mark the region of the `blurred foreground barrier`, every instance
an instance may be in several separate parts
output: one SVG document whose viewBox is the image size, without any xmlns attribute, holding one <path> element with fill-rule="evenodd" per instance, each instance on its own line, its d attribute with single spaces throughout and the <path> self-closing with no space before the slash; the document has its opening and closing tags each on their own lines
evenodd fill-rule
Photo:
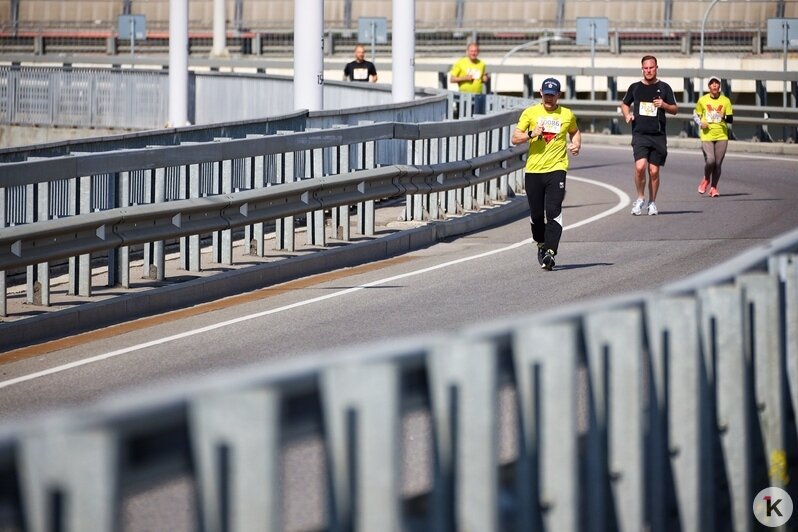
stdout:
<svg viewBox="0 0 798 532">
<path fill-rule="evenodd" d="M 289 447 L 310 438 L 320 438 L 325 447 L 329 530 L 455 530 L 660 531 L 753 530 L 752 497 L 767 485 L 791 490 L 787 467 L 796 460 L 794 411 L 798 408 L 798 231 L 792 231 L 707 272 L 663 288 L 443 334 L 228 373 L 172 389 L 127 396 L 99 405 L 0 428 L 0 528 L 24 525 L 31 531 L 105 532 L 118 529 L 121 496 L 136 485 L 187 473 L 196 490 L 202 531 L 280 530 L 285 502 L 279 464 Z M 420 412 L 431 420 L 432 459 L 428 464 L 431 489 L 405 501 L 400 488 L 407 457 L 402 455 L 403 421 Z M 500 464 L 498 442 L 503 418 L 518 421 L 509 431 L 516 450 L 513 460 Z M 512 400 L 501 412 L 498 397 L 508 391 Z"/>
</svg>

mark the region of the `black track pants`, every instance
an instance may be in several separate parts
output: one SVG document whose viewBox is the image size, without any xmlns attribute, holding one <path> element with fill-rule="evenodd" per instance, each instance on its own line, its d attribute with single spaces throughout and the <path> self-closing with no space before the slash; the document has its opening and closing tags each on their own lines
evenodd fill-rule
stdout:
<svg viewBox="0 0 798 532">
<path fill-rule="evenodd" d="M 546 173 L 525 173 L 525 185 L 530 211 L 531 227 L 534 240 L 539 243 L 543 243 L 546 250 L 550 249 L 557 252 L 563 228 L 562 223 L 562 205 L 565 195 L 566 170 L 560 170 Z"/>
</svg>

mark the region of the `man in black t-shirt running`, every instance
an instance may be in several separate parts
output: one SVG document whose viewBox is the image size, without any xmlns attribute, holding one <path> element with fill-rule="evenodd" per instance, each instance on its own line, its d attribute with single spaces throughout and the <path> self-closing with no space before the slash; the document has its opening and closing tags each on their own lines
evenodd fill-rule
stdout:
<svg viewBox="0 0 798 532">
<path fill-rule="evenodd" d="M 632 124 L 632 144 L 635 163 L 635 173 L 634 177 L 637 194 L 631 213 L 637 216 L 642 214 L 645 201 L 646 169 L 649 177 L 649 202 L 647 208 L 647 215 L 655 215 L 659 213 L 655 202 L 659 186 L 660 167 L 664 165 L 667 157 L 666 112 L 675 116 L 678 110 L 673 91 L 669 85 L 657 78 L 657 58 L 648 54 L 641 59 L 643 79 L 630 85 L 621 103 L 621 109 L 626 122 Z"/>
<path fill-rule="evenodd" d="M 357 44 L 354 51 L 355 56 L 355 60 L 347 64 L 344 69 L 344 80 L 364 82 L 377 82 L 378 77 L 375 65 L 372 62 L 365 60 L 365 47 L 361 44 Z"/>
</svg>

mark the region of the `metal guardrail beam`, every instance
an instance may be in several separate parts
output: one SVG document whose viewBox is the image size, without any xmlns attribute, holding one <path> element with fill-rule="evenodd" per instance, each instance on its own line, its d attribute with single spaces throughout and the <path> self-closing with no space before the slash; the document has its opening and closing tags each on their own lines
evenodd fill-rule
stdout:
<svg viewBox="0 0 798 532">
<path fill-rule="evenodd" d="M 0 235 L 0 271 L 126 246 L 224 230 L 340 206 L 357 204 L 364 201 L 400 197 L 406 194 L 427 194 L 471 186 L 522 168 L 526 154 L 524 147 L 515 147 L 469 160 L 417 167 L 392 166 L 306 180 L 232 194 L 115 209 L 5 228 Z M 216 153 L 212 160 L 221 160 Z M 232 142 L 218 144 L 224 147 Z"/>
</svg>

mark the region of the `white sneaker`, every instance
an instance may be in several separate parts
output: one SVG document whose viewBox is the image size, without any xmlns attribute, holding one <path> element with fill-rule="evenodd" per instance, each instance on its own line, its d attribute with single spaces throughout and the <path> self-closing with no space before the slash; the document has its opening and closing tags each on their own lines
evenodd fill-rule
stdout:
<svg viewBox="0 0 798 532">
<path fill-rule="evenodd" d="M 649 202 L 648 207 L 648 214 L 649 216 L 656 215 L 658 214 L 658 210 L 654 202 Z"/>
<path fill-rule="evenodd" d="M 638 216 L 642 214 L 642 210 L 644 203 L 644 199 L 637 199 L 633 204 L 633 206 L 631 212 L 632 215 Z"/>
</svg>

